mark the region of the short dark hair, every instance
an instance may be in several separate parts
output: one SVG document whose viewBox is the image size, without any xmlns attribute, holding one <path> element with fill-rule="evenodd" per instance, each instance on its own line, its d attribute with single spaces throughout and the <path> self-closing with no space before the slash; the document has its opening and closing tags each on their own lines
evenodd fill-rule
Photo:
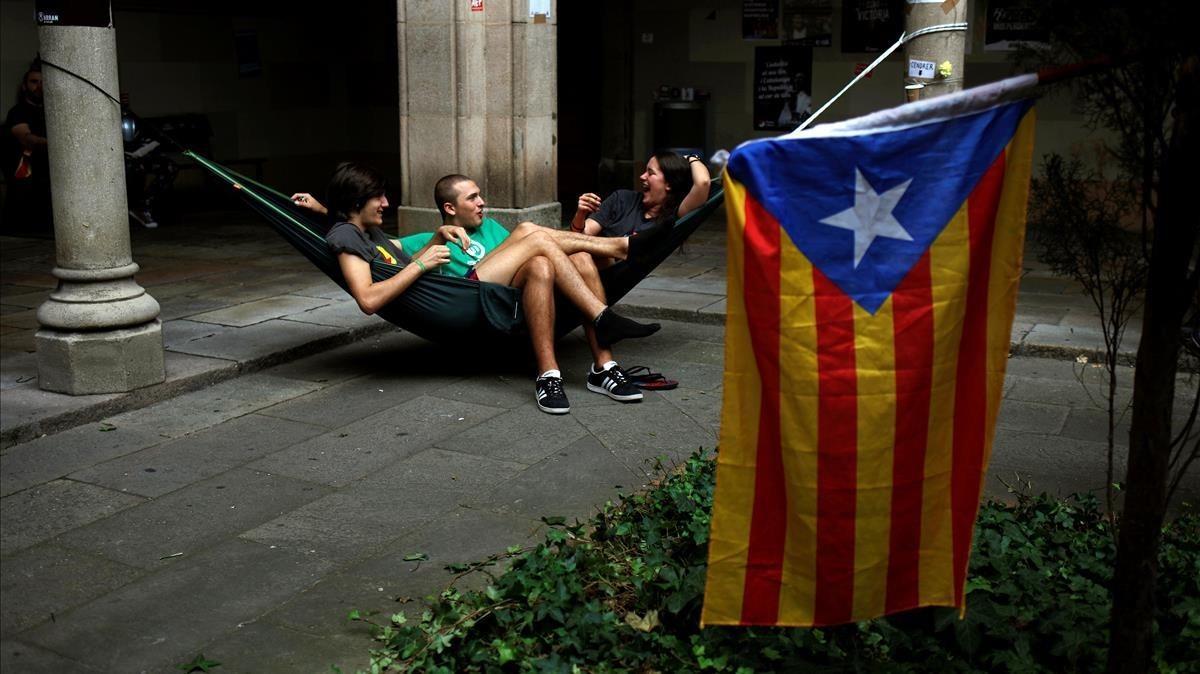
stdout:
<svg viewBox="0 0 1200 674">
<path fill-rule="evenodd" d="M 463 182 L 471 180 L 469 177 L 461 174 L 450 174 L 441 178 L 435 183 L 434 190 L 434 197 L 435 207 L 439 212 L 443 220 L 447 218 L 447 214 L 443 207 L 445 203 L 453 203 L 458 196 L 457 185 Z"/>
<path fill-rule="evenodd" d="M 326 193 L 326 204 L 331 214 L 340 221 L 348 220 L 351 213 L 361 210 L 369 199 L 383 196 L 386 191 L 386 182 L 377 171 L 369 167 L 351 162 L 342 162 L 335 169 L 329 180 Z"/>
</svg>

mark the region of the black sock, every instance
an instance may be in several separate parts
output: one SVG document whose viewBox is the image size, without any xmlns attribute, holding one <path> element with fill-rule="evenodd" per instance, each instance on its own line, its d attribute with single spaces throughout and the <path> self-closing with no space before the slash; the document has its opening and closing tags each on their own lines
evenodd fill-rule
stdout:
<svg viewBox="0 0 1200 674">
<path fill-rule="evenodd" d="M 661 327 L 658 323 L 643 324 L 621 316 L 609 308 L 605 308 L 597 317 L 594 322 L 597 340 L 601 347 L 606 348 L 625 338 L 636 338 L 648 336 L 658 331 Z"/>
</svg>

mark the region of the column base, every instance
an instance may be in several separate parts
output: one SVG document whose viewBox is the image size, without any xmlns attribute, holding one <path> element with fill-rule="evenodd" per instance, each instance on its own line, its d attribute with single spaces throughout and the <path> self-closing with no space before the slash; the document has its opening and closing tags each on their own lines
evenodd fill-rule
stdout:
<svg viewBox="0 0 1200 674">
<path fill-rule="evenodd" d="M 161 322 L 156 319 L 151 322 L 137 327 L 91 332 L 69 332 L 42 328 L 35 333 L 40 389 L 73 395 L 125 392 L 163 382 L 165 378 L 164 357 Z"/>
<path fill-rule="evenodd" d="M 498 208 L 486 207 L 484 216 L 497 220 L 510 231 L 519 223 L 529 221 L 554 228 L 560 228 L 562 223 L 562 207 L 558 201 L 521 208 Z M 442 224 L 441 218 L 437 209 L 402 206 L 397 209 L 398 219 L 398 236 L 431 231 Z"/>
</svg>

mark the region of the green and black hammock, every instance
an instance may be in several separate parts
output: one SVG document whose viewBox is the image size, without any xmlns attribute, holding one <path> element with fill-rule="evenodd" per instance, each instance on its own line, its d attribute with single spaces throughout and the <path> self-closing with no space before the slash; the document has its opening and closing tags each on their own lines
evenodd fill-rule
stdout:
<svg viewBox="0 0 1200 674">
<path fill-rule="evenodd" d="M 513 287 L 435 274 L 423 276 L 377 313 L 386 320 L 425 339 L 437 342 L 459 342 L 483 338 L 524 334 L 525 326 L 520 301 L 521 291 Z M 279 234 L 343 289 L 347 289 L 336 256 L 325 246 L 324 235 L 329 225 L 324 218 L 291 202 L 287 195 L 189 151 L 183 153 L 236 190 L 247 204 L 266 219 Z M 723 201 L 723 190 L 715 179 L 713 188 L 705 204 L 677 221 L 669 234 L 661 236 L 652 251 L 639 260 L 618 262 L 600 273 L 609 303 L 616 303 L 680 246 Z M 561 336 L 580 324 L 578 313 L 571 306 L 559 301 L 557 331 Z M 377 261 L 370 263 L 374 281 L 385 280 L 398 272 L 402 266 Z"/>
</svg>

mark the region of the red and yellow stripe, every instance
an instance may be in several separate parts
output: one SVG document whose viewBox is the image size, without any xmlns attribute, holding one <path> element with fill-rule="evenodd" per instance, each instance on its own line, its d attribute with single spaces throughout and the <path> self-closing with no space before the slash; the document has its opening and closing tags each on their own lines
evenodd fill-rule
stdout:
<svg viewBox="0 0 1200 674">
<path fill-rule="evenodd" d="M 968 559 L 1003 381 L 1020 269 L 1034 120 L 1030 110 L 1009 143 L 935 242 L 874 316 L 859 307 L 805 258 L 773 219 L 740 184 L 726 176 L 726 202 L 730 221 L 724 403 L 703 624 L 816 626 L 858 621 L 930 604 L 962 607 Z"/>
</svg>

